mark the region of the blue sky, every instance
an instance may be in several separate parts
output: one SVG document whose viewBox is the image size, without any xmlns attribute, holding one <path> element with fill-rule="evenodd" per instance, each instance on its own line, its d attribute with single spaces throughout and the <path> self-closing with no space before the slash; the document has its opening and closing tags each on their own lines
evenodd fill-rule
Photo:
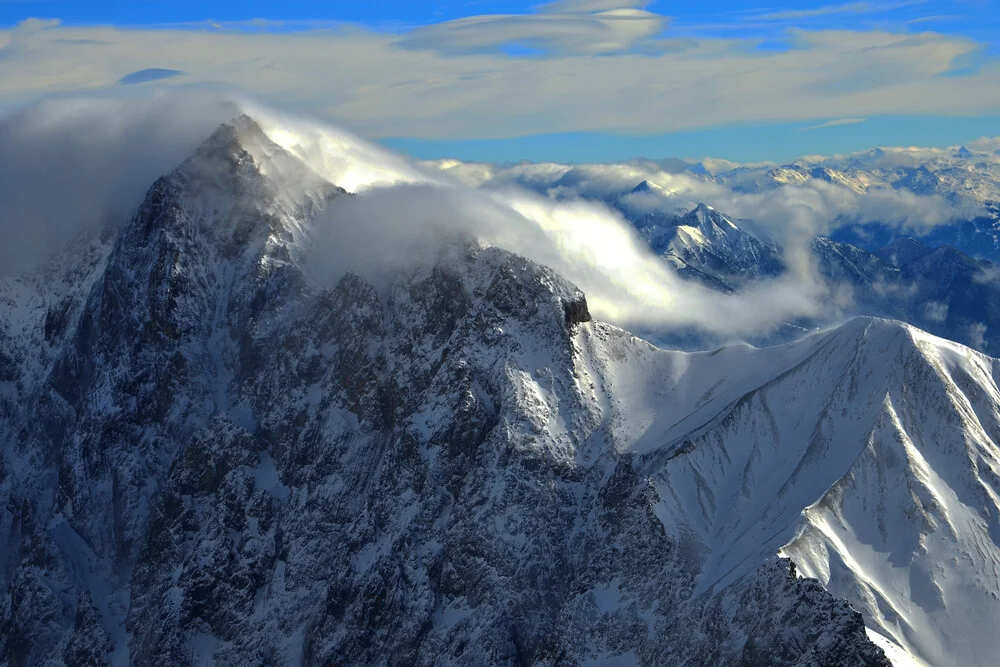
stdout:
<svg viewBox="0 0 1000 667">
<path fill-rule="evenodd" d="M 530 13 L 540 2 L 526 2 L 518 0 L 417 0 L 313 1 L 275 2 L 271 0 L 228 1 L 154 0 L 127 3 L 104 0 L 8 0 L 0 2 L 0 22 L 9 26 L 31 17 L 59 18 L 68 23 L 84 25 L 102 24 L 137 25 L 184 23 L 207 20 L 240 21 L 257 18 L 290 21 L 338 21 L 401 26 L 423 25 L 477 15 Z M 644 4 L 646 9 L 672 17 L 678 28 L 695 29 L 703 33 L 723 34 L 737 29 L 739 20 L 767 14 L 814 12 L 812 16 L 788 17 L 786 21 L 799 24 L 820 23 L 827 28 L 866 27 L 901 24 L 916 20 L 937 31 L 989 37 L 1000 14 L 1000 6 L 989 0 L 942 0 L 879 2 L 845 2 L 814 0 L 718 0 L 714 2 L 673 2 L 656 0 Z M 761 21 L 749 21 L 758 27 Z"/>
<path fill-rule="evenodd" d="M 246 93 L 263 102 L 321 117 L 419 156 L 490 160 L 610 161 L 631 157 L 710 156 L 742 161 L 787 160 L 801 154 L 846 152 L 878 145 L 949 145 L 1000 134 L 1000 56 L 995 35 L 1000 27 L 1000 3 L 989 0 L 914 0 L 842 2 L 791 0 L 680 2 L 625 0 L 562 0 L 544 5 L 507 0 L 323 2 L 80 2 L 76 0 L 0 1 L 0 106 L 11 106 L 54 94 L 107 92 L 156 86 L 213 86 Z"/>
</svg>

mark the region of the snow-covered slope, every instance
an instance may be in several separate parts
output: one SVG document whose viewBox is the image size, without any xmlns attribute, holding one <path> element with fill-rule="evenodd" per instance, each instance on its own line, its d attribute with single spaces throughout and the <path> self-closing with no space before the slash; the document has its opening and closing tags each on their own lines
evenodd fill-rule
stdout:
<svg viewBox="0 0 1000 667">
<path fill-rule="evenodd" d="M 913 330 L 905 330 L 886 343 L 885 352 L 895 363 L 890 375 L 898 388 L 888 387 L 860 456 L 826 494 L 804 512 L 804 524 L 783 551 L 797 562 L 803 574 L 815 577 L 864 612 L 872 627 L 932 664 L 987 664 L 1000 649 L 1000 641 L 992 631 L 1000 621 L 997 605 L 1000 528 L 1000 462 L 996 442 L 1000 432 L 996 361 Z"/>
<path fill-rule="evenodd" d="M 314 161 L 302 143 L 244 117 L 220 128 L 188 161 L 155 183 L 129 224 L 83 243 L 62 278 L 25 277 L 2 284 L 0 454 L 0 586 L 0 661 L 14 664 L 500 664 L 887 665 L 864 624 L 893 652 L 940 663 L 982 664 L 995 648 L 990 632 L 973 633 L 972 622 L 996 623 L 997 418 L 996 361 L 896 323 L 863 318 L 779 348 L 736 346 L 695 354 L 663 350 L 590 316 L 584 294 L 551 270 L 498 248 L 457 237 L 376 281 L 352 273 L 322 284 L 302 265 L 318 216 L 335 216 L 347 195 L 328 180 L 340 155 L 359 156 L 356 146 Z M 381 163 L 350 166 L 360 183 L 384 182 L 399 173 Z"/>
<path fill-rule="evenodd" d="M 661 433 L 654 421 L 649 429 L 663 445 L 643 458 L 661 497 L 656 513 L 676 540 L 687 538 L 704 557 L 697 579 L 698 591 L 726 585 L 776 548 L 795 562 L 801 574 L 819 579 L 829 590 L 863 611 L 870 626 L 931 664 L 987 664 L 999 648 L 989 629 L 999 623 L 998 586 L 1000 479 L 998 362 L 961 346 L 937 339 L 905 325 L 858 318 L 838 329 L 785 348 L 742 351 L 750 357 L 769 356 L 767 373 L 743 380 L 728 373 L 716 405 L 711 398 L 684 423 Z M 688 374 L 713 377 L 711 357 L 692 356 Z M 717 362 L 721 368 L 745 369 L 753 364 L 728 358 Z"/>
</svg>

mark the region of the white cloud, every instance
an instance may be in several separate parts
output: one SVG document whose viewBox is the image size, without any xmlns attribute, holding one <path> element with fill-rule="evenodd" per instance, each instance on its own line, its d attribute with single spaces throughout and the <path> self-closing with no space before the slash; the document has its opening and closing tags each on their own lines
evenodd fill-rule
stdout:
<svg viewBox="0 0 1000 667">
<path fill-rule="evenodd" d="M 837 5 L 830 5 L 817 8 L 800 10 L 791 10 L 750 15 L 752 20 L 760 20 L 781 21 L 801 19 L 823 18 L 831 16 L 850 14 L 866 14 L 884 12 L 915 5 L 922 4 L 927 0 L 911 0 L 911 1 L 892 3 L 855 2 Z"/>
<path fill-rule="evenodd" d="M 556 0 L 539 5 L 537 9 L 541 12 L 550 13 L 588 13 L 601 12 L 619 9 L 641 9 L 650 4 L 649 0 Z"/>
<path fill-rule="evenodd" d="M 982 350 L 985 344 L 985 339 L 988 329 L 987 325 L 983 323 L 973 323 L 969 328 L 969 343 L 971 347 L 978 350 Z"/>
<path fill-rule="evenodd" d="M 935 301 L 929 301 L 924 306 L 924 316 L 927 320 L 938 323 L 943 323 L 947 318 L 949 308 L 946 303 Z"/>
<path fill-rule="evenodd" d="M 0 118 L 0 275 L 12 273 L 37 263 L 70 237 L 85 230 L 125 221 L 154 180 L 177 165 L 221 122 L 233 116 L 238 107 L 234 101 L 215 94 L 188 91 L 181 94 L 152 93 L 135 96 L 103 97 L 93 96 L 51 100 Z"/>
<path fill-rule="evenodd" d="M 744 40 L 702 39 L 690 43 L 650 38 L 662 17 L 614 3 L 619 9 L 596 14 L 543 12 L 524 16 L 479 18 L 430 26 L 401 36 L 347 26 L 289 32 L 162 28 L 154 30 L 63 26 L 23 25 L 0 36 L 0 105 L 10 106 L 43 95 L 116 87 L 121 76 L 150 68 L 184 71 L 187 76 L 157 84 L 171 87 L 183 81 L 235 88 L 274 104 L 320 115 L 373 137 L 482 138 L 579 131 L 664 133 L 722 124 L 856 118 L 895 113 L 975 115 L 1000 110 L 1000 64 L 990 59 L 973 73 L 942 77 L 983 45 L 957 35 L 846 31 L 792 32 L 794 47 L 787 52 L 753 51 Z M 529 37 L 558 55 L 526 59 L 485 52 L 512 39 Z M 400 42 L 434 47 L 439 37 L 440 43 L 471 52 L 449 55 L 420 48 L 400 48 Z M 579 56 L 596 51 L 627 51 L 599 57 Z"/>
<path fill-rule="evenodd" d="M 814 130 L 862 123 L 867 120 L 863 118 L 844 118 L 842 119 L 831 120 L 823 123 L 803 128 L 803 131 Z"/>
<path fill-rule="evenodd" d="M 486 191 L 460 187 L 404 186 L 372 190 L 358 197 L 342 200 L 330 211 L 324 233 L 314 245 L 316 262 L 330 281 L 350 270 L 378 281 L 389 271 L 436 248 L 442 240 L 458 234 L 512 251 L 550 267 L 585 291 L 592 312 L 600 319 L 631 328 L 688 327 L 736 338 L 769 330 L 784 321 L 804 316 L 831 315 L 827 287 L 813 277 L 796 273 L 758 286 L 754 290 L 736 295 L 727 295 L 681 279 L 667 263 L 655 256 L 620 215 L 597 203 L 578 200 L 557 201 L 520 189 Z"/>
<path fill-rule="evenodd" d="M 973 277 L 973 281 L 978 284 L 984 284 L 984 285 L 1000 283 L 1000 267 L 993 264 L 991 264 L 981 268 Z"/>
<path fill-rule="evenodd" d="M 907 25 L 914 25 L 928 22 L 949 21 L 964 18 L 960 15 L 932 15 L 920 17 L 907 21 Z"/>
<path fill-rule="evenodd" d="M 988 151 L 996 151 L 1000 150 L 1000 136 L 996 137 L 982 137 L 968 143 L 967 147 L 972 150 L 987 152 Z"/>
<path fill-rule="evenodd" d="M 464 18 L 414 29 L 399 40 L 398 44 L 413 49 L 431 50 L 445 54 L 466 54 L 499 51 L 506 47 L 517 46 L 562 54 L 604 54 L 626 51 L 655 37 L 667 26 L 665 17 L 638 9 L 612 9 L 593 13 L 546 13 L 522 15 L 487 15 Z"/>
</svg>

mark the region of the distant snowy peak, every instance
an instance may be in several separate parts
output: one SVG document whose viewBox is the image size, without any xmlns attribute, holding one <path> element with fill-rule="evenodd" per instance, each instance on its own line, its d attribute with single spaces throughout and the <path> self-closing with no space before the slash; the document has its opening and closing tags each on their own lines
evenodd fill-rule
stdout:
<svg viewBox="0 0 1000 667">
<path fill-rule="evenodd" d="M 780 250 L 737 226 L 732 220 L 708 205 L 699 203 L 694 209 L 676 219 L 674 236 L 666 248 L 666 254 L 677 256 L 695 268 L 728 283 L 732 278 L 742 278 L 775 272 L 780 264 Z"/>
<path fill-rule="evenodd" d="M 893 269 L 877 256 L 869 252 L 849 244 L 836 241 L 826 237 L 817 237 L 812 244 L 812 252 L 817 261 L 820 272 L 825 278 L 837 284 L 845 283 L 857 287 L 862 286 L 869 287 L 874 284 L 881 284 L 889 278 Z"/>
<path fill-rule="evenodd" d="M 862 194 L 872 185 L 871 179 L 865 174 L 848 174 L 843 171 L 822 167 L 810 169 L 810 176 L 815 179 L 843 186 L 857 193 Z"/>
<path fill-rule="evenodd" d="M 635 160 L 619 163 L 576 165 L 550 163 L 486 164 L 463 163 L 455 160 L 442 160 L 422 164 L 428 172 L 446 173 L 473 184 L 517 184 L 542 193 L 556 188 L 562 197 L 572 195 L 605 200 L 613 204 L 616 198 L 624 199 L 631 195 L 653 194 L 684 198 L 694 182 L 723 186 L 739 193 L 759 193 L 783 187 L 806 187 L 823 183 L 845 188 L 859 195 L 891 189 L 910 189 L 918 193 L 945 196 L 962 206 L 1000 199 L 1000 152 L 995 141 L 983 140 L 970 145 L 945 148 L 877 148 L 858 153 L 830 156 L 805 156 L 788 164 L 762 163 L 742 164 L 720 160 Z M 703 190 L 701 195 L 691 193 L 692 198 L 705 197 Z M 679 183 L 675 193 L 674 180 Z"/>
<path fill-rule="evenodd" d="M 660 186 L 647 180 L 643 180 L 628 192 L 631 194 L 640 194 L 649 193 L 663 196 L 667 194 L 666 190 Z"/>
<path fill-rule="evenodd" d="M 892 182 L 893 189 L 907 189 L 917 194 L 926 195 L 933 194 L 939 190 L 943 180 L 925 166 L 921 166 L 915 169 L 904 169 L 902 177 Z"/>
<path fill-rule="evenodd" d="M 864 193 L 872 183 L 872 179 L 865 174 L 861 173 L 850 174 L 840 170 L 823 166 L 815 167 L 805 166 L 798 164 L 790 164 L 769 170 L 766 175 L 773 184 L 781 186 L 787 185 L 800 186 L 814 180 L 840 185 L 860 194 Z"/>
<path fill-rule="evenodd" d="M 704 203 L 698 203 L 695 208 L 683 216 L 680 220 L 680 224 L 698 228 L 704 233 L 713 238 L 721 238 L 734 233 L 745 233 L 734 223 L 730 219 L 714 208 Z"/>
<path fill-rule="evenodd" d="M 698 203 L 690 210 L 670 213 L 670 204 L 677 204 L 656 185 L 648 181 L 642 181 L 617 202 L 617 207 L 649 245 L 653 252 L 666 258 L 680 274 L 711 286 L 728 291 L 747 278 L 778 273 L 781 267 L 780 250 L 776 245 L 743 229 L 723 213 L 704 203 Z M 634 204 L 630 197 L 655 196 L 659 201 L 655 206 L 649 207 Z"/>
<path fill-rule="evenodd" d="M 758 166 L 742 165 L 726 170 L 714 172 L 714 180 L 741 192 L 760 192 L 775 188 L 804 186 L 820 181 L 847 188 L 860 195 L 885 189 L 908 190 L 921 195 L 940 195 L 954 199 L 957 204 L 979 203 L 1000 197 L 1000 157 L 997 153 L 960 146 L 946 149 L 896 148 L 877 148 L 865 152 L 833 157 L 814 156 L 803 158 L 793 163 L 776 166 Z"/>
<path fill-rule="evenodd" d="M 713 208 L 700 202 L 695 208 L 677 220 L 676 235 L 670 245 L 670 250 L 675 254 L 682 256 L 686 254 L 706 251 L 718 254 L 724 253 L 733 246 L 734 241 L 739 242 L 745 234 L 731 221 Z"/>
<path fill-rule="evenodd" d="M 766 172 L 766 177 L 775 184 L 782 185 L 802 185 L 808 181 L 810 177 L 807 171 L 796 165 L 787 165 L 771 169 Z"/>
</svg>

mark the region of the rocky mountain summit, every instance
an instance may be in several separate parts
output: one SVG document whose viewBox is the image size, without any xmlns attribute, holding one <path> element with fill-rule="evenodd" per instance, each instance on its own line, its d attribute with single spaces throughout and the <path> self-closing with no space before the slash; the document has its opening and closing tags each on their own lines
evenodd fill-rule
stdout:
<svg viewBox="0 0 1000 667">
<path fill-rule="evenodd" d="M 867 318 L 776 348 L 729 347 L 701 354 L 662 350 L 608 324 L 592 321 L 584 293 L 544 266 L 470 238 L 450 238 L 379 279 L 351 272 L 329 284 L 317 279 L 306 260 L 315 228 L 351 196 L 276 144 L 250 117 L 221 126 L 185 163 L 153 184 L 129 223 L 80 240 L 50 268 L 0 282 L 0 664 L 393 664 L 890 665 L 882 648 L 938 663 L 984 664 L 1000 648 L 986 627 L 1000 622 L 996 572 L 1000 507 L 1000 362 L 901 324 Z"/>
</svg>

